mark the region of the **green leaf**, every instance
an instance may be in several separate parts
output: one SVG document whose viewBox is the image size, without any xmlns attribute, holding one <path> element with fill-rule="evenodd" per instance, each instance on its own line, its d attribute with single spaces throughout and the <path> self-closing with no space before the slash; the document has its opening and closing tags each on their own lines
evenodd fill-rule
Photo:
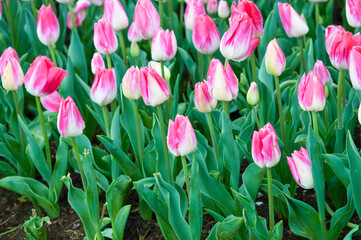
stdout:
<svg viewBox="0 0 361 240">
<path fill-rule="evenodd" d="M 240 192 L 246 195 L 245 190 L 250 195 L 253 201 L 256 199 L 259 189 L 261 183 L 265 173 L 265 169 L 263 168 L 258 167 L 255 163 L 251 163 L 246 169 L 242 175 L 242 180 L 243 184 L 240 189 Z"/>
<path fill-rule="evenodd" d="M 198 180 L 199 172 L 199 167 L 197 162 L 193 160 L 192 162 L 191 179 L 190 184 L 189 203 L 190 207 L 189 208 L 189 223 L 192 239 L 201 239 L 202 228 L 203 218 L 203 207 L 201 199 L 200 185 Z"/>
<path fill-rule="evenodd" d="M 342 183 L 345 188 L 346 188 L 349 186 L 350 182 L 350 177 L 349 179 L 350 173 L 350 171 L 343 161 L 343 160 L 332 154 L 325 154 L 324 157 L 327 164 L 331 167 L 333 171 Z"/>
<path fill-rule="evenodd" d="M 57 202 L 57 200 L 60 194 L 61 188 L 62 190 L 63 183 L 61 179 L 65 174 L 67 170 L 68 164 L 68 159 L 69 155 L 68 148 L 67 144 L 61 139 L 60 138 L 60 143 L 58 148 L 56 152 L 56 161 L 54 165 L 53 174 L 54 184 L 55 198 L 55 202 Z"/>
<path fill-rule="evenodd" d="M 6 162 L 2 161 L 0 161 L 0 174 L 6 176 L 16 176 L 17 174 L 16 172 L 10 164 Z"/>
<path fill-rule="evenodd" d="M 126 205 L 119 210 L 116 216 L 116 218 L 114 222 L 113 234 L 114 236 L 114 232 L 119 237 L 115 239 L 123 239 L 124 232 L 127 220 L 130 212 L 131 206 L 132 205 Z M 112 225 L 113 227 L 113 224 Z"/>
<path fill-rule="evenodd" d="M 240 217 L 236 217 L 232 215 L 230 215 L 221 223 L 217 226 L 216 235 L 217 235 L 217 239 L 222 240 L 228 240 L 234 239 L 244 220 L 244 219 Z"/>
<path fill-rule="evenodd" d="M 75 73 L 81 77 L 86 83 L 88 78 L 87 73 L 88 73 L 87 68 L 87 62 L 86 62 L 84 50 L 83 45 L 76 30 L 74 28 L 71 32 L 71 38 L 69 47 L 68 51 L 68 55 L 73 65 Z"/>
</svg>

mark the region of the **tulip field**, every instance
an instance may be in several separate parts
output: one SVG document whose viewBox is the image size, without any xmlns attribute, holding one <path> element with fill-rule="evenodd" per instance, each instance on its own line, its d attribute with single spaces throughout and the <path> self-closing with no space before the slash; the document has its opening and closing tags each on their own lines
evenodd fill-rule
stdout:
<svg viewBox="0 0 361 240">
<path fill-rule="evenodd" d="M 316 240 L 361 239 L 361 0 L 253 0 L 0 0 L 0 239 L 84 239 L 91 240 L 114 239 L 221 240 L 311 239 Z"/>
</svg>

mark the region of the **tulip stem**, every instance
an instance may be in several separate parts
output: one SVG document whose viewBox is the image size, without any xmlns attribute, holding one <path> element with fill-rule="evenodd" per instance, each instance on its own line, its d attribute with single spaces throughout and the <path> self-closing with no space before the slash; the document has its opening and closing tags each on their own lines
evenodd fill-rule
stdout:
<svg viewBox="0 0 361 240">
<path fill-rule="evenodd" d="M 270 233 L 271 239 L 273 235 L 274 223 L 274 216 L 273 201 L 272 184 L 272 172 L 271 168 L 267 168 L 268 187 L 268 191 L 269 209 L 269 217 Z"/>
<path fill-rule="evenodd" d="M 134 112 L 135 116 L 136 128 L 137 139 L 138 147 L 138 156 L 139 164 L 144 177 L 146 176 L 143 166 L 143 149 L 142 138 L 142 134 L 140 126 L 140 121 L 138 107 L 136 100 L 133 100 Z"/>
<path fill-rule="evenodd" d="M 72 29 L 76 30 L 76 25 L 74 13 L 73 11 L 73 7 L 71 3 L 66 4 L 68 5 L 69 12 L 71 17 L 72 27 Z"/>
<path fill-rule="evenodd" d="M 159 1 L 159 9 L 160 21 L 160 25 L 163 29 L 164 28 L 163 21 L 163 19 L 164 5 L 162 1 L 163 0 Z"/>
<path fill-rule="evenodd" d="M 123 35 L 121 29 L 118 33 L 120 41 L 121 49 L 123 58 L 123 62 L 126 68 L 128 68 L 127 57 L 125 43 Z"/>
<path fill-rule="evenodd" d="M 304 73 L 306 73 L 306 65 L 305 61 L 303 45 L 302 41 L 302 37 L 299 37 L 298 40 L 300 49 L 301 57 L 302 68 Z"/>
<path fill-rule="evenodd" d="M 325 101 L 324 114 L 325 124 L 326 132 L 328 132 L 328 121 L 327 106 L 327 100 Z"/>
<path fill-rule="evenodd" d="M 276 91 L 277 95 L 277 100 L 279 115 L 280 122 L 281 134 L 281 138 L 285 148 L 285 152 L 288 152 L 286 151 L 287 147 L 285 133 L 285 126 L 283 112 L 282 102 L 281 95 L 279 80 L 279 77 L 277 76 L 275 76 Z"/>
<path fill-rule="evenodd" d="M 86 190 L 87 186 L 85 174 L 83 168 L 82 163 L 79 152 L 76 142 L 75 137 L 73 137 L 71 138 L 74 151 L 75 158 L 77 162 L 78 167 L 81 177 L 84 188 L 84 192 Z"/>
<path fill-rule="evenodd" d="M 36 99 L 36 103 L 39 115 L 39 117 L 41 125 L 44 138 L 44 141 L 46 153 L 47 164 L 50 171 L 51 172 L 52 172 L 51 159 L 50 146 L 48 138 L 45 124 L 42 110 L 40 101 L 40 97 L 36 96 L 35 99 Z"/>
<path fill-rule="evenodd" d="M 332 216 L 334 215 L 334 212 L 327 203 L 326 203 L 325 207 L 327 212 Z M 347 224 L 348 227 L 353 228 L 358 227 L 359 225 L 349 222 Z"/>
<path fill-rule="evenodd" d="M 167 145 L 167 141 L 166 136 L 164 124 L 164 119 L 162 110 L 161 105 L 158 105 L 157 107 L 159 122 L 160 129 L 161 131 L 163 147 L 163 151 L 165 160 L 167 174 L 168 182 L 169 184 L 173 185 L 172 177 L 171 172 L 170 162 L 169 157 Z"/>
<path fill-rule="evenodd" d="M 254 83 L 258 84 L 257 73 L 255 61 L 255 56 L 253 51 L 250 58 L 251 60 L 251 66 L 252 72 L 253 82 L 256 82 Z"/>
<path fill-rule="evenodd" d="M 107 59 L 107 63 L 108 69 L 111 69 L 112 68 L 112 64 L 110 54 L 106 54 Z"/>
<path fill-rule="evenodd" d="M 103 105 L 102 108 L 103 115 L 105 126 L 107 138 L 108 136 L 110 139 L 110 131 L 108 119 L 108 113 L 109 113 L 107 108 L 106 105 Z"/>
<path fill-rule="evenodd" d="M 316 16 L 315 22 L 316 20 L 316 26 L 320 23 L 320 19 L 319 6 L 319 2 L 315 2 L 315 16 L 316 14 L 315 18 Z"/>
<path fill-rule="evenodd" d="M 184 14 L 184 2 L 181 2 L 180 5 L 180 18 L 179 22 L 180 21 L 179 25 L 180 33 L 181 37 L 183 37 L 183 30 Z"/>
<path fill-rule="evenodd" d="M 16 45 L 15 47 L 16 42 L 16 38 L 14 25 L 13 18 L 14 20 L 12 13 L 12 9 L 11 2 L 13 1 L 8 1 L 7 7 L 5 3 L 5 5 L 4 9 L 6 17 L 6 19 L 8 23 L 9 29 L 12 45 L 16 50 Z"/>
<path fill-rule="evenodd" d="M 37 21 L 37 13 L 36 4 L 36 0 L 31 0 L 31 5 L 35 21 L 36 23 Z"/>
<path fill-rule="evenodd" d="M 230 111 L 229 102 L 227 101 L 222 101 L 223 110 L 226 114 L 228 117 L 229 119 L 230 117 Z"/>
<path fill-rule="evenodd" d="M 173 0 L 169 0 L 168 2 L 169 6 L 167 7 L 169 7 L 169 11 L 170 25 L 170 29 L 173 30 L 174 28 L 173 13 Z"/>
<path fill-rule="evenodd" d="M 317 112 L 313 111 L 312 112 L 313 125 L 314 131 L 317 137 L 319 137 L 318 126 L 317 116 Z"/>
<path fill-rule="evenodd" d="M 19 129 L 20 138 L 22 146 L 22 147 L 25 153 L 25 151 L 26 145 L 24 133 L 19 121 L 19 119 L 17 118 Z M 18 100 L 17 96 L 16 91 L 11 91 L 13 92 L 13 96 L 16 110 L 18 116 L 20 116 L 20 109 Z"/>
<path fill-rule="evenodd" d="M 257 114 L 257 108 L 255 107 L 253 107 L 253 110 L 255 118 L 256 124 L 258 129 L 262 128 L 261 127 Z"/>
<path fill-rule="evenodd" d="M 203 80 L 203 73 L 202 60 L 202 56 L 200 52 L 197 52 L 198 58 L 199 69 L 200 79 L 199 81 L 202 82 Z"/>
<path fill-rule="evenodd" d="M 172 92 L 171 88 L 170 81 L 166 80 L 165 76 L 164 61 L 160 61 L 161 67 L 161 73 L 162 77 L 167 83 L 169 89 L 170 97 L 172 96 Z M 169 120 L 169 116 L 171 105 L 171 101 L 167 101 L 166 106 L 166 117 L 167 121 Z"/>
<path fill-rule="evenodd" d="M 55 45 L 52 45 L 48 47 L 50 52 L 51 58 L 56 67 L 58 66 L 55 53 Z"/>
<path fill-rule="evenodd" d="M 209 111 L 206 115 L 210 131 L 211 138 L 212 142 L 212 145 L 214 150 L 215 160 L 216 158 L 217 169 L 219 169 L 219 163 L 218 154 L 217 143 L 215 135 L 214 127 L 213 126 L 212 117 L 210 112 Z"/>
<path fill-rule="evenodd" d="M 344 89 L 344 74 L 343 70 L 340 70 L 339 73 L 338 81 L 337 98 L 337 126 L 339 134 L 336 134 L 336 152 L 342 152 L 343 146 L 343 131 L 342 133 L 343 128 L 342 115 L 343 115 L 342 102 L 342 97 Z"/>
<path fill-rule="evenodd" d="M 185 178 L 186 186 L 188 194 L 188 195 L 190 194 L 190 190 L 189 175 L 186 159 L 186 157 L 185 156 L 181 156 L 182 164 Z"/>
</svg>

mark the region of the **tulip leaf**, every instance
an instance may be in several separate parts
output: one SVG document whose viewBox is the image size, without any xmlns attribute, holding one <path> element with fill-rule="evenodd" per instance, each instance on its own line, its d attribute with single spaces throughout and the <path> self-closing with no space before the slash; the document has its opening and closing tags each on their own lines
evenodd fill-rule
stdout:
<svg viewBox="0 0 361 240">
<path fill-rule="evenodd" d="M 78 32 L 74 29 L 72 29 L 71 33 L 69 49 L 68 50 L 68 55 L 73 65 L 75 73 L 80 76 L 81 79 L 87 82 L 88 78 L 87 73 L 88 73 L 87 68 L 87 62 L 86 62 L 84 50 L 83 45 L 79 37 Z"/>
<path fill-rule="evenodd" d="M 331 167 L 333 171 L 342 183 L 345 188 L 346 188 L 349 186 L 350 182 L 350 177 L 349 179 L 350 173 L 350 171 L 343 161 L 338 157 L 333 154 L 325 154 L 324 157 L 327 164 Z"/>
<path fill-rule="evenodd" d="M 360 236 L 361 234 L 361 224 L 355 227 L 345 236 L 343 240 L 349 240 L 356 239 L 353 237 Z"/>
<path fill-rule="evenodd" d="M 17 174 L 16 172 L 10 164 L 6 162 L 2 161 L 0 161 L 0 174 L 6 177 L 7 176 L 16 176 Z"/>
<path fill-rule="evenodd" d="M 57 200 L 60 194 L 61 188 L 62 190 L 63 183 L 61 179 L 65 174 L 67 170 L 68 166 L 68 163 L 69 153 L 67 144 L 61 139 L 60 142 L 59 146 L 56 152 L 56 161 L 54 165 L 53 172 L 54 185 L 55 197 L 55 202 L 57 202 Z"/>
<path fill-rule="evenodd" d="M 177 50 L 186 66 L 188 71 L 192 78 L 192 82 L 195 83 L 199 81 L 196 81 L 196 74 L 199 74 L 197 73 L 196 72 L 197 67 L 196 69 L 197 63 L 196 65 L 189 53 L 182 48 L 178 47 Z"/>
<path fill-rule="evenodd" d="M 255 163 L 251 163 L 246 169 L 243 173 L 242 176 L 242 180 L 243 184 L 240 189 L 240 192 L 245 195 L 246 195 L 246 190 L 248 194 L 249 194 L 253 201 L 255 201 L 261 183 L 265 173 L 265 169 L 263 168 L 258 167 Z"/>
<path fill-rule="evenodd" d="M 189 222 L 190 230 L 192 237 L 192 239 L 201 239 L 202 226 L 203 222 L 203 205 L 201 199 L 200 185 L 198 179 L 199 172 L 199 168 L 198 163 L 194 160 L 192 161 L 191 178 L 190 184 L 189 203 L 190 207 L 189 208 Z"/>
</svg>

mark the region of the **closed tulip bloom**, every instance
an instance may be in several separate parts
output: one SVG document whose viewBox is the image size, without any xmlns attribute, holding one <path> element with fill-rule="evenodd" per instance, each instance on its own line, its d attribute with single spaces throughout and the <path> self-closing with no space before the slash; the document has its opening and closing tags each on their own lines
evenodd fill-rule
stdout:
<svg viewBox="0 0 361 240">
<path fill-rule="evenodd" d="M 112 102 L 115 98 L 117 94 L 117 83 L 114 68 L 108 69 L 104 69 L 98 68 L 96 71 L 94 81 L 91 88 L 90 93 L 91 99 L 96 103 L 101 106 L 106 105 Z"/>
<path fill-rule="evenodd" d="M 346 16 L 348 24 L 352 27 L 357 28 L 361 27 L 361 0 L 346 0 Z"/>
<path fill-rule="evenodd" d="M 129 30 L 130 32 L 132 29 L 132 33 L 131 36 L 137 36 L 141 38 L 142 39 L 147 40 L 152 38 L 155 30 L 160 26 L 160 17 L 156 9 L 150 0 L 138 0 L 137 4 L 136 5 L 134 14 L 133 21 Z M 128 38 L 129 36 L 129 32 L 128 33 Z M 132 40 L 136 40 L 134 39 L 129 39 Z M 133 33 L 135 32 L 136 34 Z"/>
<path fill-rule="evenodd" d="M 123 78 L 122 83 L 122 88 L 124 96 L 128 98 L 129 99 L 133 99 L 135 100 L 140 98 L 141 97 L 140 84 L 140 72 L 138 67 L 131 66 L 126 72 Z"/>
<path fill-rule="evenodd" d="M 138 42 L 142 40 L 142 36 L 136 31 L 136 27 L 134 23 L 132 23 L 129 28 L 128 31 L 127 36 L 129 41 L 134 42 Z"/>
<path fill-rule="evenodd" d="M 305 189 L 312 189 L 314 186 L 314 182 L 312 173 L 311 164 L 308 154 L 307 150 L 305 148 L 301 147 L 300 151 L 296 151 L 296 150 L 292 153 L 292 157 L 287 157 L 287 161 L 294 179 L 297 183 L 300 186 Z"/>
<path fill-rule="evenodd" d="M 83 132 L 84 127 L 85 129 L 85 124 L 81 115 L 75 103 L 72 98 L 69 96 L 64 100 L 64 99 L 61 100 L 57 121 L 57 127 L 62 136 L 67 138 L 70 137 L 75 137 L 81 135 Z"/>
<path fill-rule="evenodd" d="M 95 74 L 95 73 L 98 68 L 105 69 L 105 64 L 103 59 L 100 53 L 99 52 L 95 52 L 97 53 L 94 53 L 91 61 L 91 69 L 93 74 Z"/>
<path fill-rule="evenodd" d="M 282 24 L 285 31 L 288 37 L 292 38 L 293 37 L 300 37 L 305 35 L 308 33 L 309 29 L 304 19 L 294 10 L 290 4 L 286 3 L 282 3 L 278 3 L 279 12 Z"/>
<path fill-rule="evenodd" d="M 161 104 L 167 100 L 169 99 L 169 90 L 168 86 L 166 82 L 154 69 L 150 69 L 143 66 L 140 70 L 140 84 L 141 92 L 143 100 L 146 105 L 155 107 L 156 106 Z"/>
<path fill-rule="evenodd" d="M 322 82 L 323 86 L 324 85 L 328 84 L 331 80 L 331 76 L 328 70 L 321 60 L 319 60 L 315 63 L 314 68 L 314 72 Z"/>
<path fill-rule="evenodd" d="M 10 91 L 14 91 L 21 87 L 23 84 L 24 78 L 24 74 L 21 68 L 19 63 L 14 57 L 10 57 L 7 61 L 6 67 L 1 75 L 2 79 L 2 84 L 3 88 Z"/>
<path fill-rule="evenodd" d="M 61 98 L 58 92 L 56 91 L 54 91 L 54 92 L 48 95 L 40 97 L 41 102 L 45 109 L 50 112 L 58 112 L 60 107 L 61 99 Z"/>
<path fill-rule="evenodd" d="M 247 93 L 247 103 L 251 105 L 252 106 L 256 106 L 254 105 L 258 104 L 259 100 L 259 93 L 257 85 L 255 82 L 252 82 L 249 89 Z"/>
<path fill-rule="evenodd" d="M 219 59 L 213 59 L 210 63 L 209 68 L 207 74 L 207 78 L 208 86 L 211 96 L 220 101 L 230 101 L 237 98 L 238 92 L 238 80 L 231 67 L 227 61 L 226 63 L 226 68 Z"/>
<path fill-rule="evenodd" d="M 349 66 L 349 74 L 352 85 L 356 90 L 361 90 L 361 47 L 359 46 L 355 46 L 351 51 L 349 57 L 348 68 Z"/>
<path fill-rule="evenodd" d="M 60 3 L 65 3 L 66 4 L 74 2 L 76 0 L 55 0 Z"/>
<path fill-rule="evenodd" d="M 273 76 L 280 76 L 283 72 L 285 68 L 286 64 L 286 59 L 282 50 L 275 39 L 274 39 L 269 42 L 269 43 L 266 50 L 265 59 L 265 63 L 266 69 L 268 73 L 269 74 Z"/>
<path fill-rule="evenodd" d="M 220 34 L 213 20 L 208 15 L 204 14 L 197 17 L 194 24 L 194 29 L 192 33 L 192 39 L 194 46 L 196 50 L 203 54 L 207 55 L 211 55 L 212 54 L 219 48 L 220 42 Z"/>
<path fill-rule="evenodd" d="M 97 51 L 103 54 L 111 54 L 115 52 L 117 50 L 118 46 L 118 41 L 114 31 L 112 27 L 111 23 L 104 18 L 103 18 L 98 21 L 98 22 L 94 24 L 94 44 Z"/>
<path fill-rule="evenodd" d="M 55 67 L 54 63 L 48 58 L 45 56 L 38 56 L 33 62 L 30 66 L 24 78 L 25 89 L 26 88 L 28 92 L 34 96 L 42 96 L 50 94 L 56 91 L 63 79 L 67 76 L 67 72 L 61 68 Z"/>
<path fill-rule="evenodd" d="M 88 8 L 91 4 L 89 1 L 85 0 L 78 0 L 73 10 L 75 21 L 76 26 L 81 26 L 86 17 L 86 8 Z M 70 13 L 68 11 L 67 18 L 67 27 L 70 29 L 72 29 L 72 22 Z"/>
<path fill-rule="evenodd" d="M 119 0 L 105 0 L 104 3 L 104 16 L 110 23 L 111 21 L 112 26 L 115 31 L 119 31 L 124 29 L 128 27 L 129 23 L 129 21 L 125 11 Z"/>
<path fill-rule="evenodd" d="M 151 51 L 152 59 L 156 61 L 167 61 L 173 59 L 177 51 L 177 42 L 173 31 L 169 31 L 168 28 L 165 32 L 162 28 L 158 27 L 155 32 L 152 41 Z"/>
<path fill-rule="evenodd" d="M 276 165 L 279 161 L 281 156 L 281 152 L 279 148 L 278 141 L 278 137 L 274 129 L 270 123 L 267 123 L 263 128 L 259 129 L 259 132 L 255 131 L 253 132 L 252 141 L 252 145 L 251 149 L 252 153 L 252 157 L 255 163 L 261 168 L 266 168 L 264 167 L 270 168 Z"/>
<path fill-rule="evenodd" d="M 59 37 L 60 31 L 59 22 L 57 18 L 52 9 L 51 4 L 47 7 L 43 4 L 38 13 L 37 28 L 37 34 L 39 39 L 44 45 L 49 46 L 53 45 L 55 44 Z"/>
<path fill-rule="evenodd" d="M 301 107 L 304 111 L 312 111 L 316 112 L 318 111 L 322 111 L 325 105 L 326 100 L 324 87 L 321 81 L 313 71 L 311 71 L 307 74 L 308 75 L 304 74 L 300 81 L 297 94 L 298 94 L 298 100 Z"/>
<path fill-rule="evenodd" d="M 151 61 L 148 64 L 148 68 L 153 69 L 161 76 L 162 76 L 162 72 L 161 65 L 159 62 Z M 171 76 L 171 74 L 169 70 L 165 65 L 164 67 L 164 71 L 165 79 L 163 80 L 169 81 L 169 80 Z"/>
<path fill-rule="evenodd" d="M 177 115 L 174 121 L 169 120 L 168 132 L 167 137 L 167 142 L 169 151 L 175 156 L 184 156 L 195 151 L 197 144 L 195 133 L 190 121 L 187 116 Z"/>
<path fill-rule="evenodd" d="M 19 58 L 17 53 L 12 47 L 8 47 L 2 54 L 0 58 L 0 74 L 1 76 L 7 64 L 8 59 L 10 59 L 12 57 L 16 59 L 19 63 Z"/>
<path fill-rule="evenodd" d="M 218 1 L 216 0 L 208 0 L 207 3 L 207 4 L 206 8 L 208 13 L 211 14 L 217 13 L 218 7 Z"/>
<path fill-rule="evenodd" d="M 325 44 L 326 50 L 328 54 L 329 55 L 330 55 L 331 49 L 332 44 L 334 40 L 337 35 L 346 33 L 346 30 L 341 26 L 335 26 L 331 25 L 326 28 L 325 35 Z"/>
<path fill-rule="evenodd" d="M 195 105 L 198 111 L 203 113 L 207 113 L 212 111 L 216 106 L 217 104 L 217 100 L 210 95 L 212 94 L 210 94 L 207 82 L 197 82 L 195 86 L 195 93 L 194 98 Z"/>
<path fill-rule="evenodd" d="M 355 40 L 353 35 L 349 32 L 344 32 L 346 33 L 339 33 L 333 40 L 329 56 L 332 64 L 336 69 L 341 70 L 347 70 L 348 68 L 348 64 L 349 54 L 352 48 L 358 44 Z"/>
<path fill-rule="evenodd" d="M 202 0 L 190 0 L 187 4 L 185 12 L 184 19 L 186 29 L 190 30 L 191 32 L 193 29 L 195 20 L 197 17 L 206 13 L 203 5 Z"/>
<path fill-rule="evenodd" d="M 228 17 L 230 13 L 230 10 L 227 2 L 223 0 L 222 0 L 219 2 L 218 9 L 218 16 L 223 19 L 229 18 Z"/>
</svg>

